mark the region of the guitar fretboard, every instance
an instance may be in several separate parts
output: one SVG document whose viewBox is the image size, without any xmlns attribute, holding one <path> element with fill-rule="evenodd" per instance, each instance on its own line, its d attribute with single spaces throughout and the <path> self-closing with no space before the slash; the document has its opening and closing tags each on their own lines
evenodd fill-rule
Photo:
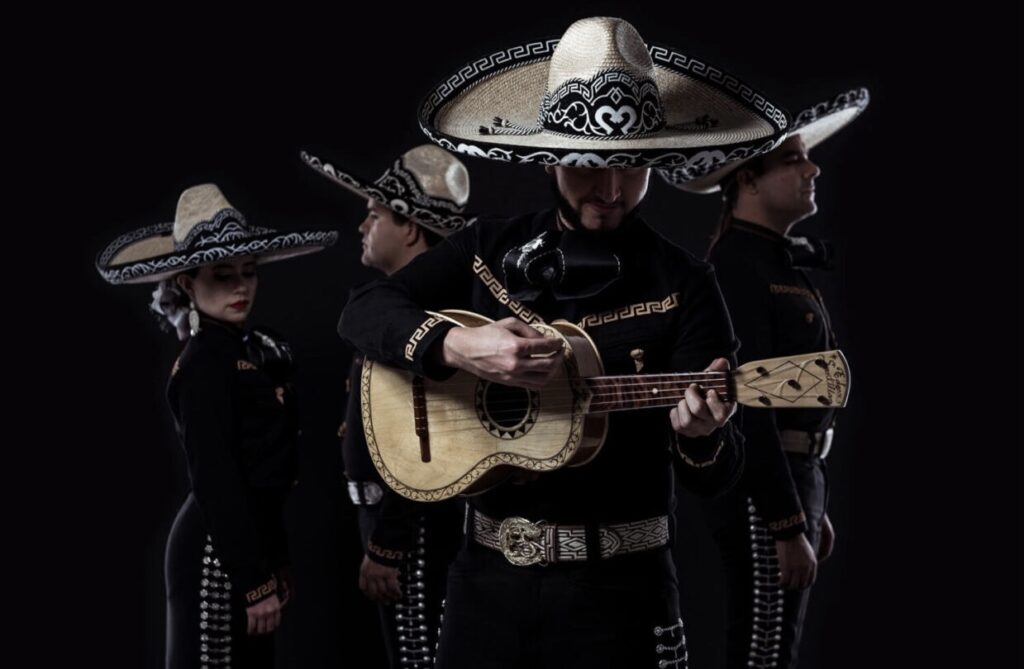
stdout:
<svg viewBox="0 0 1024 669">
<path fill-rule="evenodd" d="M 731 379 L 728 372 L 702 372 L 644 375 L 604 376 L 586 379 L 593 394 L 588 412 L 606 412 L 646 408 L 669 407 L 675 406 L 684 396 L 690 385 L 697 384 L 704 393 L 714 389 L 723 401 L 729 401 L 733 394 L 731 390 Z"/>
</svg>

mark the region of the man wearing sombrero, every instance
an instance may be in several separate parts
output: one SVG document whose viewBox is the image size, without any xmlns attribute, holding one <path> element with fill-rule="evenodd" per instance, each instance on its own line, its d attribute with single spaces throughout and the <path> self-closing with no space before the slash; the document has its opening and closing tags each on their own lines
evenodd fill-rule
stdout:
<svg viewBox="0 0 1024 669">
<path fill-rule="evenodd" d="M 359 589 L 379 604 L 382 632 L 391 669 L 423 669 L 433 667 L 441 603 L 444 596 L 447 567 L 458 546 L 463 504 L 456 500 L 430 506 L 405 499 L 384 485 L 370 458 L 363 429 L 358 387 L 364 356 L 355 353 L 346 387 L 349 396 L 345 419 L 340 430 L 348 495 L 357 509 L 364 555 L 359 574 Z M 362 263 L 391 275 L 444 238 L 466 226 L 472 219 L 464 209 L 469 196 L 469 174 L 462 162 L 436 145 L 426 144 L 407 151 L 374 182 L 354 176 L 304 151 L 301 156 L 304 163 L 336 184 L 366 200 L 367 215 L 358 228 L 362 238 Z"/>
<path fill-rule="evenodd" d="M 788 117 L 759 93 L 718 69 L 667 48 L 645 45 L 637 30 L 621 19 L 595 18 L 578 21 L 558 40 L 533 42 L 472 61 L 429 94 L 420 111 L 421 128 L 446 149 L 497 160 L 543 164 L 559 194 L 558 208 L 512 219 L 479 220 L 385 280 L 354 291 L 340 323 L 340 334 L 371 358 L 440 380 L 460 369 L 498 383 L 540 389 L 564 362 L 560 340 L 545 338 L 527 324 L 565 319 L 585 329 L 599 350 L 607 375 L 727 369 L 736 350 L 730 323 L 711 268 L 660 238 L 636 212 L 647 191 L 650 167 L 681 167 L 699 177 L 723 163 L 773 148 L 787 127 Z M 673 466 L 685 486 L 701 494 L 714 494 L 730 485 L 740 469 L 741 449 L 728 420 L 735 406 L 692 385 L 676 407 L 612 414 L 606 444 L 590 463 L 537 475 L 522 475 L 469 499 L 466 544 L 451 567 L 438 658 L 439 667 L 682 667 L 687 658 L 672 555 Z M 509 521 L 539 537 L 532 565 L 497 546 Z M 448 308 L 468 309 L 497 321 L 483 327 L 459 328 L 424 312 Z"/>
<path fill-rule="evenodd" d="M 742 421 L 747 457 L 743 476 L 735 489 L 708 504 L 706 511 L 726 568 L 728 592 L 728 667 L 796 667 L 804 615 L 819 561 L 829 557 L 835 534 L 826 512 L 827 484 L 824 462 L 832 443 L 835 409 L 747 412 Z M 855 119 L 869 103 L 867 89 L 855 89 L 799 113 L 788 138 L 772 152 L 726 166 L 693 181 L 669 169 L 661 173 L 666 180 L 691 193 L 722 192 L 723 210 L 709 258 L 714 265 L 740 342 L 740 362 L 837 348 L 828 312 L 806 269 L 831 269 L 830 248 L 821 241 L 788 235 L 795 224 L 816 213 L 815 182 L 821 170 L 809 157 L 810 150 Z"/>
</svg>

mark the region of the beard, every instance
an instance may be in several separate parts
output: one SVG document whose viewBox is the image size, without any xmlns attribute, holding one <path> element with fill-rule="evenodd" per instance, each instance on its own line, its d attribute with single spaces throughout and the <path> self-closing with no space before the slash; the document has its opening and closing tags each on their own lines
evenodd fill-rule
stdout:
<svg viewBox="0 0 1024 669">
<path fill-rule="evenodd" d="M 551 191 L 556 203 L 557 209 L 562 218 L 573 230 L 584 230 L 581 215 L 564 197 L 558 188 L 557 182 L 553 177 L 550 182 Z M 632 210 L 623 214 L 622 220 L 616 230 L 626 228 L 630 223 L 639 218 L 641 207 L 639 202 Z M 604 235 L 614 233 L 615 230 L 587 230 L 595 234 Z"/>
</svg>

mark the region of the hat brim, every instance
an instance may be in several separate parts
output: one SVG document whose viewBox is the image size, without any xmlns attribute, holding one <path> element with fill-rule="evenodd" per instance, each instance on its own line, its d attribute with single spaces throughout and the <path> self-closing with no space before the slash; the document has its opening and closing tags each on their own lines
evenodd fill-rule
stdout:
<svg viewBox="0 0 1024 669">
<path fill-rule="evenodd" d="M 539 128 L 538 118 L 546 88 L 549 64 L 558 39 L 514 47 L 474 61 L 436 86 L 419 107 L 420 128 L 433 141 L 452 152 L 511 162 L 606 168 L 652 167 L 685 167 L 695 175 L 706 174 L 728 159 L 763 151 L 787 131 L 790 121 L 785 111 L 735 77 L 664 46 L 648 46 L 654 66 L 654 78 L 660 93 L 666 124 L 662 130 L 633 138 L 592 138 L 562 134 Z M 495 134 L 485 131 L 498 114 L 512 126 L 534 128 L 529 134 Z"/>
<path fill-rule="evenodd" d="M 789 137 L 798 135 L 803 139 L 806 149 L 810 150 L 833 135 L 854 120 L 868 105 L 870 98 L 866 88 L 858 88 L 842 94 L 828 102 L 821 103 L 800 113 L 794 121 L 792 129 L 779 143 Z M 685 191 L 700 194 L 719 192 L 721 181 L 757 154 L 734 160 L 704 176 L 694 178 L 679 168 L 657 170 L 663 179 L 672 185 Z"/>
<path fill-rule="evenodd" d="M 268 232 L 250 237 L 197 250 L 174 252 L 173 223 L 164 223 L 133 231 L 116 239 L 97 257 L 96 266 L 102 277 L 111 284 L 151 283 L 171 277 L 180 272 L 234 258 L 252 255 L 261 264 L 315 252 L 334 244 L 337 238 L 337 232 L 331 231 Z"/>
<path fill-rule="evenodd" d="M 300 157 L 305 164 L 316 172 L 352 193 L 367 200 L 371 199 L 388 208 L 408 218 L 425 228 L 443 237 L 447 236 L 460 229 L 474 222 L 476 216 L 465 212 L 455 213 L 424 206 L 410 199 L 389 191 L 367 180 L 345 171 L 305 151 L 300 151 Z"/>
</svg>

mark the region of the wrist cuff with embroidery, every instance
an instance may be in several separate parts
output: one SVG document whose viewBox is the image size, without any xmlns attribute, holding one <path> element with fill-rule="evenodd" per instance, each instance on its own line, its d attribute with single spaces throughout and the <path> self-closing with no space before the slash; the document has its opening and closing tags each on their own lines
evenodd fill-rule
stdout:
<svg viewBox="0 0 1024 669">
<path fill-rule="evenodd" d="M 685 464 L 696 469 L 700 469 L 713 466 L 718 460 L 724 449 L 726 441 L 724 433 L 717 431 L 706 437 L 696 438 L 686 438 L 687 445 L 684 451 L 681 435 L 675 431 L 675 439 L 676 451 Z"/>
<path fill-rule="evenodd" d="M 443 365 L 440 361 L 440 353 L 436 348 L 443 345 L 443 337 L 453 328 L 458 326 L 453 323 L 433 316 L 430 316 L 415 330 L 406 344 L 404 352 L 406 360 L 412 363 L 412 371 L 433 380 L 445 380 L 454 374 L 457 370 Z"/>
<path fill-rule="evenodd" d="M 246 592 L 244 596 L 246 605 L 249 606 L 256 604 L 276 593 L 278 586 L 276 576 L 272 576 L 269 580 Z"/>
<path fill-rule="evenodd" d="M 802 511 L 797 514 L 779 520 L 771 521 L 767 523 L 768 528 L 774 538 L 779 540 L 786 539 L 799 535 L 807 530 L 806 514 Z"/>
<path fill-rule="evenodd" d="M 374 543 L 371 538 L 367 544 L 367 556 L 373 561 L 386 566 L 397 567 L 402 565 L 405 556 L 404 551 L 384 548 Z"/>
</svg>

